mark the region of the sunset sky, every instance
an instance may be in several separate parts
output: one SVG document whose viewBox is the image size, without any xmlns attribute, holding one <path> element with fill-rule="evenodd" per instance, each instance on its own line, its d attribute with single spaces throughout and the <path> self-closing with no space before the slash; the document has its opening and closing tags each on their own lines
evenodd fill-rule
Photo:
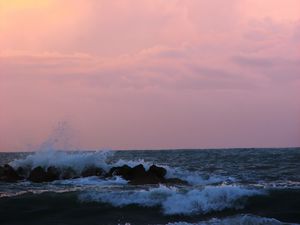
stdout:
<svg viewBox="0 0 300 225">
<path fill-rule="evenodd" d="M 78 149 L 100 149 L 104 148 L 121 149 L 264 147 L 287 147 L 300 146 L 300 0 L 294 0 L 62 0 L 0 0 L 0 151 L 27 150 L 42 143 L 61 122 L 66 123 L 70 145 Z"/>
</svg>

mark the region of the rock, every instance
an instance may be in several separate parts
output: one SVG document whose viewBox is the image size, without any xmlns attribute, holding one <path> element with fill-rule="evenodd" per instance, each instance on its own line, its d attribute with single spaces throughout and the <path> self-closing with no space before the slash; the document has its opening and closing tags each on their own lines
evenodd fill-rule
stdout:
<svg viewBox="0 0 300 225">
<path fill-rule="evenodd" d="M 132 168 L 131 173 L 130 171 L 131 179 L 135 179 L 147 176 L 146 170 L 145 169 L 143 165 L 141 164 L 138 165 Z"/>
<path fill-rule="evenodd" d="M 162 183 L 163 180 L 152 174 L 146 173 L 146 175 L 137 177 L 135 177 L 129 181 L 129 184 L 136 185 L 140 185 L 153 184 L 157 184 Z"/>
<path fill-rule="evenodd" d="M 77 178 L 79 177 L 75 170 L 73 168 L 69 167 L 64 169 L 63 169 L 60 176 L 61 179 L 72 179 Z"/>
<path fill-rule="evenodd" d="M 111 168 L 108 174 L 109 177 L 114 176 L 120 176 L 125 179 L 128 180 L 131 178 L 131 172 L 132 168 L 127 165 L 123 165 L 122 167 L 115 167 Z"/>
<path fill-rule="evenodd" d="M 46 176 L 47 178 L 47 174 L 45 170 L 40 166 L 37 167 L 32 170 L 31 171 L 29 175 L 28 180 L 30 180 L 30 181 L 39 183 L 41 182 L 45 182 L 47 181 Z"/>
<path fill-rule="evenodd" d="M 143 165 L 141 164 L 140 164 L 132 168 L 127 165 L 123 165 L 122 167 L 114 167 L 109 171 L 108 176 L 120 176 L 124 179 L 128 180 L 129 184 L 136 185 L 157 184 L 174 184 L 183 185 L 187 184 L 187 182 L 177 178 L 173 178 L 167 179 L 164 178 L 167 172 L 164 168 L 153 165 L 150 167 L 148 171 L 146 171 Z"/>
<path fill-rule="evenodd" d="M 31 171 L 29 175 L 28 180 L 32 181 L 33 182 L 39 183 L 44 182 L 51 182 L 55 180 L 58 180 L 60 176 L 60 170 L 55 167 L 51 167 L 53 166 L 48 167 L 47 170 L 46 170 L 40 166 L 39 166 L 31 170 Z"/>
<path fill-rule="evenodd" d="M 147 172 L 144 167 L 144 166 L 140 164 L 141 165 L 135 166 L 137 167 L 132 168 L 131 174 L 131 178 L 129 184 L 137 185 L 154 184 L 164 183 L 165 180 L 164 177 L 166 173 L 166 171 L 164 168 L 153 165 L 152 165 Z"/>
<path fill-rule="evenodd" d="M 156 166 L 157 165 L 153 165 L 149 168 L 148 172 L 153 174 L 159 178 L 163 179 L 165 176 L 167 172 L 165 168 Z"/>
<path fill-rule="evenodd" d="M 165 179 L 163 183 L 168 184 L 173 184 L 182 185 L 186 185 L 189 183 L 186 181 L 182 180 L 178 178 L 168 178 L 170 179 Z"/>
<path fill-rule="evenodd" d="M 15 182 L 22 179 L 15 170 L 14 168 L 7 164 L 2 167 L 0 167 L 0 179 L 1 181 L 10 182 Z"/>
<path fill-rule="evenodd" d="M 18 167 L 16 171 L 19 176 L 23 178 L 26 178 L 28 175 L 29 171 L 25 169 L 22 167 Z"/>
<path fill-rule="evenodd" d="M 60 170 L 58 168 L 51 166 L 47 168 L 46 177 L 46 181 L 50 181 L 48 182 L 52 181 L 57 180 L 60 178 Z"/>
<path fill-rule="evenodd" d="M 84 169 L 81 174 L 82 177 L 96 176 L 100 176 L 104 175 L 105 171 L 101 168 L 96 167 L 92 166 L 94 167 L 89 167 Z"/>
</svg>

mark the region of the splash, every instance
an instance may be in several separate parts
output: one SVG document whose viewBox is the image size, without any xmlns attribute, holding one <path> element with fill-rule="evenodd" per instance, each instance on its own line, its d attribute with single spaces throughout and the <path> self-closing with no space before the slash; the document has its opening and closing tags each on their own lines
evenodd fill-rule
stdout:
<svg viewBox="0 0 300 225">
<path fill-rule="evenodd" d="M 222 219 L 219 219 L 215 218 L 208 221 L 205 221 L 197 223 L 177 222 L 173 223 L 169 223 L 166 225 L 234 225 L 232 224 L 239 225 L 288 225 L 288 223 L 283 223 L 277 220 L 272 218 L 268 218 L 251 215 L 237 215 L 239 216 L 230 217 Z"/>
<path fill-rule="evenodd" d="M 57 126 L 55 127 L 47 139 L 39 146 L 38 151 L 52 151 L 60 149 L 69 150 L 74 149 L 74 147 L 71 142 L 72 142 L 72 130 L 69 124 L 65 121 L 60 121 L 62 122 L 58 122 Z"/>
<path fill-rule="evenodd" d="M 66 152 L 51 150 L 46 151 L 40 151 L 26 157 L 25 159 L 15 160 L 9 164 L 15 168 L 21 167 L 28 168 L 34 168 L 38 166 L 41 166 L 45 168 L 52 166 L 63 169 L 71 167 L 75 170 L 80 173 L 85 167 L 93 166 L 100 167 L 107 170 L 111 167 L 108 164 L 109 158 L 115 153 L 111 151 L 84 152 Z"/>
</svg>

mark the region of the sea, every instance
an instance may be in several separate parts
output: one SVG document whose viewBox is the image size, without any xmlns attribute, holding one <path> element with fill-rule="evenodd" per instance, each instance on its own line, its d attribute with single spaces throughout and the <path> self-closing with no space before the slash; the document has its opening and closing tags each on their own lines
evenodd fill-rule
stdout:
<svg viewBox="0 0 300 225">
<path fill-rule="evenodd" d="M 132 225 L 144 225 L 148 224 L 165 225 L 271 225 L 300 224 L 300 148 L 278 148 L 276 149 L 210 149 L 188 150 L 156 150 L 112 151 L 57 151 L 53 150 L 19 153 L 0 153 L 0 165 L 8 163 L 15 168 L 22 166 L 42 166 L 71 167 L 76 170 L 82 170 L 85 166 L 95 165 L 107 170 L 115 166 L 127 165 L 132 166 L 143 164 L 146 169 L 153 164 L 164 167 L 167 171 L 167 178 L 175 177 L 187 181 L 185 185 L 131 185 L 120 177 L 106 178 L 92 177 L 53 181 L 48 183 L 32 183 L 28 181 L 22 181 L 14 183 L 0 182 L 0 225 Z"/>
</svg>

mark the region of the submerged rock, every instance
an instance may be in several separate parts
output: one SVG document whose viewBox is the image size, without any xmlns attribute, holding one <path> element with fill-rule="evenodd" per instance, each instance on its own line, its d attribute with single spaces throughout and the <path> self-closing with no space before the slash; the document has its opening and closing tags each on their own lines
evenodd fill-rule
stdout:
<svg viewBox="0 0 300 225">
<path fill-rule="evenodd" d="M 95 166 L 86 167 L 80 174 L 81 177 L 98 176 L 105 177 L 120 176 L 131 184 L 135 185 L 156 184 L 187 184 L 187 182 L 177 178 L 172 178 L 166 179 L 165 176 L 167 172 L 165 168 L 153 165 L 146 171 L 145 167 L 140 163 L 138 166 L 132 167 L 125 165 L 119 167 L 115 167 L 111 168 L 107 174 L 103 169 Z M 31 170 L 27 168 L 20 167 L 16 170 L 12 167 L 8 165 L 3 165 L 5 166 L 0 167 L 0 181 L 10 182 L 14 182 L 26 178 L 30 181 L 38 183 L 46 182 L 50 182 L 61 179 L 69 179 L 78 178 L 79 174 L 71 167 L 63 168 L 64 169 L 51 166 L 46 169 L 40 166 L 36 167 Z"/>
<path fill-rule="evenodd" d="M 141 164 L 138 165 L 132 168 L 131 172 L 130 170 L 131 179 L 134 179 L 146 177 L 148 175 L 143 165 Z"/>
<path fill-rule="evenodd" d="M 2 167 L 0 167 L 0 181 L 11 182 L 15 182 L 22 179 L 15 170 L 14 168 L 7 164 L 6 164 Z"/>
</svg>

